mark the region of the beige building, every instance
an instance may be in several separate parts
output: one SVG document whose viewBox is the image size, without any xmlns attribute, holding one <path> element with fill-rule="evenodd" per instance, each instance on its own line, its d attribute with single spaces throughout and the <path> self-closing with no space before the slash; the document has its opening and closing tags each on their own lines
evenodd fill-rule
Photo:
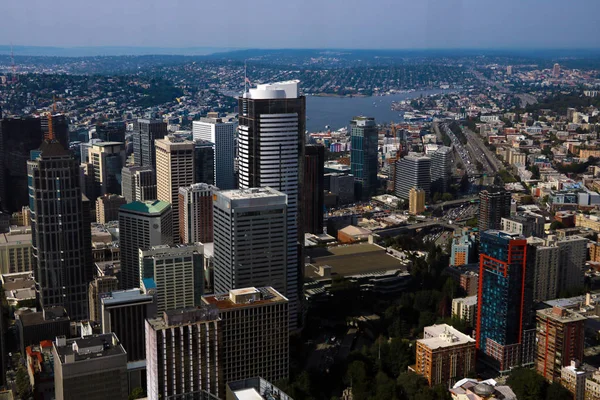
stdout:
<svg viewBox="0 0 600 400">
<path fill-rule="evenodd" d="M 420 214 L 424 212 L 425 208 L 425 190 L 419 189 L 412 187 L 409 192 L 409 212 L 414 215 Z"/>
<path fill-rule="evenodd" d="M 21 226 L 30 226 L 31 224 L 31 212 L 28 206 L 23 206 L 25 207 L 22 207 L 21 211 L 15 212 L 11 214 L 10 223 L 11 227 L 12 225 Z"/>
<path fill-rule="evenodd" d="M 584 400 L 585 396 L 585 385 L 587 377 L 592 375 L 593 371 L 588 370 L 580 367 L 578 361 L 571 361 L 571 365 L 561 368 L 561 379 L 560 383 L 573 394 L 573 400 Z"/>
<path fill-rule="evenodd" d="M 452 304 L 452 315 L 457 318 L 466 322 L 472 327 L 475 322 L 476 318 L 477 302 L 477 295 L 461 298 L 457 298 L 453 299 Z"/>
<path fill-rule="evenodd" d="M 227 294 L 212 295 L 203 297 L 203 302 L 208 305 L 216 305 L 221 321 L 223 335 L 220 348 L 222 352 L 220 364 L 222 371 L 219 394 L 223 396 L 225 392 L 225 383 L 253 377 L 261 377 L 271 382 L 287 379 L 289 372 L 289 330 L 288 299 L 271 287 L 259 288 L 250 287 L 232 290 Z"/>
<path fill-rule="evenodd" d="M 110 194 L 106 194 L 102 196 L 97 198 L 96 203 L 96 222 L 104 224 L 110 221 L 114 221 L 118 220 L 118 212 L 121 205 L 127 204 L 125 197 L 118 195 Z"/>
<path fill-rule="evenodd" d="M 102 318 L 101 313 L 101 297 L 103 294 L 118 290 L 118 280 L 116 276 L 98 276 L 89 285 L 88 296 L 90 319 L 92 321 L 100 322 Z"/>
<path fill-rule="evenodd" d="M 179 225 L 179 188 L 191 186 L 194 182 L 194 142 L 177 138 L 174 136 L 168 136 L 163 139 L 159 139 L 155 140 L 156 156 L 157 199 L 172 204 L 173 222 L 173 239 L 175 243 L 179 243 L 179 234 L 180 230 Z"/>
<path fill-rule="evenodd" d="M 600 370 L 596 370 L 591 375 L 586 378 L 585 385 L 585 393 L 584 400 L 600 400 Z"/>
<path fill-rule="evenodd" d="M 589 228 L 596 231 L 600 231 L 600 220 L 597 216 L 591 215 L 586 215 L 581 213 L 577 213 L 575 221 L 577 227 Z"/>
<path fill-rule="evenodd" d="M 417 339 L 415 372 L 425 377 L 431 386 L 442 384 L 445 386 L 451 386 L 455 383 L 469 374 L 475 367 L 475 357 L 476 351 L 474 339 L 467 335 L 446 324 L 441 324 L 425 327 L 423 339 Z"/>
<path fill-rule="evenodd" d="M 35 261 L 33 255 L 31 228 L 26 228 L 18 231 L 12 234 L 8 233 L 0 234 L 0 274 L 4 274 L 30 271 L 34 269 Z M 22 232 L 29 232 L 27 233 L 20 233 Z"/>
</svg>

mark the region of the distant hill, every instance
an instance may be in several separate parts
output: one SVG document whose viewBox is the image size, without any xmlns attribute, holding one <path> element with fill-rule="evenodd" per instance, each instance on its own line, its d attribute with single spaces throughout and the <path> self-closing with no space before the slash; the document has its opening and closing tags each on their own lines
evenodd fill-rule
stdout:
<svg viewBox="0 0 600 400">
<path fill-rule="evenodd" d="M 68 57 L 119 56 L 160 55 L 186 55 L 190 56 L 197 55 L 205 55 L 235 50 L 237 49 L 231 48 L 201 47 L 173 48 L 157 47 L 138 47 L 116 46 L 82 47 L 57 47 L 35 46 L 13 46 L 12 49 L 15 56 L 45 56 Z M 0 45 L 0 54 L 7 55 L 11 53 L 11 45 Z"/>
</svg>

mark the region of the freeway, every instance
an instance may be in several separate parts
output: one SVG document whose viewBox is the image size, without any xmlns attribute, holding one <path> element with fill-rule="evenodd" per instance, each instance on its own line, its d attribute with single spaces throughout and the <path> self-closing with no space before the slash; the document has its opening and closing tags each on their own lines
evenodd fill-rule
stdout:
<svg viewBox="0 0 600 400">
<path fill-rule="evenodd" d="M 470 148 L 477 159 L 482 160 L 482 163 L 487 171 L 495 174 L 498 170 L 502 168 L 502 164 L 493 153 L 485 146 L 481 137 L 467 128 L 463 127 L 461 128 L 467 139 L 467 146 Z"/>
<path fill-rule="evenodd" d="M 453 200 L 431 205 L 431 208 L 437 209 L 438 208 L 442 208 L 455 205 L 465 204 L 475 200 L 479 200 L 479 196 L 471 196 L 471 197 L 454 200 Z"/>
<path fill-rule="evenodd" d="M 445 221 L 441 220 L 428 220 L 419 223 L 375 230 L 372 232 L 382 237 L 394 236 L 403 233 L 417 230 L 425 228 L 429 228 L 437 226 L 447 229 L 457 231 L 461 231 L 462 227 L 457 225 L 451 224 Z"/>
</svg>

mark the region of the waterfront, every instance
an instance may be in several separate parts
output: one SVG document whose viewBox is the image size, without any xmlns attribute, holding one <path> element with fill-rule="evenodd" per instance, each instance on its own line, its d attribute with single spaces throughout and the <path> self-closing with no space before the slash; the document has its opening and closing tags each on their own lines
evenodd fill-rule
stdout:
<svg viewBox="0 0 600 400">
<path fill-rule="evenodd" d="M 336 130 L 348 125 L 352 117 L 359 115 L 374 117 L 377 123 L 402 122 L 401 112 L 391 110 L 391 106 L 392 102 L 416 98 L 423 96 L 445 92 L 445 90 L 437 89 L 432 90 L 424 90 L 383 96 L 361 97 L 337 97 L 315 96 L 307 96 L 306 100 L 307 114 L 306 129 L 311 132 L 325 131 L 325 126 L 329 125 L 332 130 Z"/>
</svg>

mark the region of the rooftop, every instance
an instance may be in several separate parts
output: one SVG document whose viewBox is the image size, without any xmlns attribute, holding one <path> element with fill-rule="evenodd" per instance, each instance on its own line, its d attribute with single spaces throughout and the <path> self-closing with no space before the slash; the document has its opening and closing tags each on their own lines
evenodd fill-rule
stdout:
<svg viewBox="0 0 600 400">
<path fill-rule="evenodd" d="M 544 316 L 555 321 L 563 323 L 582 321 L 585 321 L 587 318 L 576 312 L 569 310 L 565 308 L 554 306 L 555 307 L 538 310 L 537 312 L 538 316 Z"/>
<path fill-rule="evenodd" d="M 232 290 L 226 294 L 209 295 L 201 297 L 204 304 L 214 305 L 220 310 L 225 310 L 238 308 L 242 308 L 250 306 L 254 307 L 260 305 L 264 305 L 272 303 L 285 302 L 289 300 L 271 287 L 258 288 L 250 287 L 252 288 L 247 288 Z"/>
<path fill-rule="evenodd" d="M 137 201 L 127 204 L 121 206 L 119 210 L 130 212 L 149 214 L 159 214 L 163 212 L 171 207 L 170 203 L 158 200 L 152 200 L 143 202 Z"/>
<path fill-rule="evenodd" d="M 69 321 L 70 319 L 66 312 L 65 308 L 56 306 L 57 307 L 46 307 L 43 311 L 37 312 L 27 312 L 25 311 L 19 314 L 18 317 L 24 327 L 38 325 L 50 322 L 61 321 Z"/>
<path fill-rule="evenodd" d="M 205 305 L 198 307 L 191 307 L 173 310 L 164 311 L 162 316 L 154 318 L 148 318 L 147 321 L 154 330 L 162 330 L 173 327 L 185 325 L 195 324 L 199 322 L 214 321 L 219 319 L 218 310 L 214 305 L 205 304 Z"/>
<path fill-rule="evenodd" d="M 147 302 L 152 302 L 154 298 L 153 296 L 141 293 L 139 289 L 131 289 L 125 290 L 114 291 L 106 294 L 101 300 L 102 304 L 106 306 L 114 306 L 123 304 L 127 304 Z"/>
<path fill-rule="evenodd" d="M 477 297 L 475 294 L 474 296 L 470 296 L 461 298 L 457 298 L 453 299 L 453 301 L 460 302 L 463 304 L 468 306 L 477 304 Z"/>
<path fill-rule="evenodd" d="M 231 200 L 248 199 L 269 198 L 274 197 L 285 196 L 285 194 L 274 189 L 269 187 L 261 187 L 257 188 L 242 189 L 223 191 L 218 194 L 222 197 Z"/>
<path fill-rule="evenodd" d="M 54 344 L 57 353 L 60 359 L 61 364 L 65 364 L 92 359 L 97 359 L 101 357 L 119 356 L 118 355 L 127 354 L 114 333 L 100 334 L 88 336 L 83 338 L 69 339 L 62 337 L 58 337 Z"/>
<path fill-rule="evenodd" d="M 13 234 L 11 235 L 4 233 L 0 235 L 0 246 L 7 245 L 21 245 L 19 244 L 27 245 L 31 245 L 32 241 L 32 234 Z"/>
<path fill-rule="evenodd" d="M 441 324 L 439 325 L 434 325 L 424 328 L 424 338 L 417 341 L 431 349 L 436 349 L 472 343 L 474 346 L 475 340 L 469 336 L 462 333 L 448 324 Z"/>
<path fill-rule="evenodd" d="M 370 273 L 378 271 L 401 269 L 399 270 L 406 270 L 406 263 L 386 253 L 385 249 L 376 245 L 367 243 L 361 243 L 351 245 L 322 248 L 314 248 L 306 249 L 306 253 L 311 259 L 311 264 L 317 267 L 326 265 L 331 267 L 332 276 L 336 275 L 347 276 Z M 320 280 L 321 276 L 317 274 L 317 271 L 311 268 L 307 268 L 304 276 Z"/>
</svg>

